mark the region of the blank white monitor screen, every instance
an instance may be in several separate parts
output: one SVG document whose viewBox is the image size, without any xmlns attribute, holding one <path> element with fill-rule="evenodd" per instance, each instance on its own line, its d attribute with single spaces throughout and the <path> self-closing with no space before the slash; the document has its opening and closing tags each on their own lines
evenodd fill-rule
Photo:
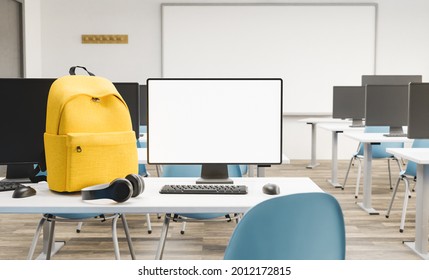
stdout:
<svg viewBox="0 0 429 280">
<path fill-rule="evenodd" d="M 365 124 L 368 126 L 390 126 L 391 132 L 393 127 L 402 130 L 402 126 L 406 126 L 408 121 L 408 85 L 366 85 L 366 111 Z"/>
<path fill-rule="evenodd" d="M 429 83 L 410 83 L 409 88 L 409 105 L 408 126 L 407 137 L 413 139 L 429 139 Z"/>
<path fill-rule="evenodd" d="M 148 162 L 156 164 L 280 164 L 282 151 L 282 79 L 147 79 L 148 97 Z"/>
</svg>

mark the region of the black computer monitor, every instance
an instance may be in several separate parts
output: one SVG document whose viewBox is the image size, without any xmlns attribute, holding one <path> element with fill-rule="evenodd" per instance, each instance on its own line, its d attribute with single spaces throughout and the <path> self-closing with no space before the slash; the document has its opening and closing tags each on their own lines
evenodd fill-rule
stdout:
<svg viewBox="0 0 429 280">
<path fill-rule="evenodd" d="M 136 139 L 140 138 L 139 137 L 140 117 L 140 85 L 136 82 L 113 82 L 116 88 L 123 98 L 127 104 L 130 113 L 132 124 L 132 128 L 136 135 Z"/>
<path fill-rule="evenodd" d="M 385 136 L 406 136 L 403 132 L 402 126 L 406 126 L 408 122 L 408 85 L 366 85 L 366 113 L 365 120 L 366 126 L 390 126 L 390 132 Z"/>
<path fill-rule="evenodd" d="M 365 117 L 365 87 L 361 86 L 333 86 L 333 118 L 348 119 L 352 119 L 351 127 L 360 127 L 364 126 L 363 121 Z"/>
<path fill-rule="evenodd" d="M 213 182 L 231 183 L 228 177 L 227 164 L 258 164 L 263 165 L 280 164 L 282 160 L 282 79 L 147 79 L 148 93 L 148 163 L 153 164 L 202 164 L 202 179 L 197 182 Z"/>
<path fill-rule="evenodd" d="M 411 82 L 422 82 L 422 76 L 420 75 L 362 75 L 362 86 L 369 85 L 407 85 Z"/>
<path fill-rule="evenodd" d="M 408 122 L 408 126 L 407 137 L 413 139 L 429 139 L 429 83 L 410 83 L 409 88 L 409 99 Z"/>
<path fill-rule="evenodd" d="M 143 126 L 147 126 L 147 86 L 145 85 L 140 85 L 140 125 Z"/>
<path fill-rule="evenodd" d="M 0 143 L 0 165 L 7 165 L 6 180 L 14 180 L 22 182 L 27 182 L 32 175 L 34 169 L 33 165 L 42 161 L 44 144 L 43 137 L 45 130 L 47 99 L 50 87 L 55 79 L 0 78 L 0 102 L 1 106 L 0 113 L 1 132 Z"/>
</svg>

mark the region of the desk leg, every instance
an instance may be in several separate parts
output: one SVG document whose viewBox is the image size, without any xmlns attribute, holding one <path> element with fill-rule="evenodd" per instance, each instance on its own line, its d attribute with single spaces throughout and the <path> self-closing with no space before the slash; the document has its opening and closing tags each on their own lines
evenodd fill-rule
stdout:
<svg viewBox="0 0 429 280">
<path fill-rule="evenodd" d="M 379 214 L 376 210 L 372 208 L 372 197 L 371 199 L 372 193 L 372 147 L 371 143 L 365 143 L 364 146 L 364 177 L 363 198 L 363 202 L 358 204 L 360 207 L 371 215 L 377 215 Z"/>
<path fill-rule="evenodd" d="M 157 250 L 155 259 L 157 260 L 161 260 L 162 258 L 166 240 L 167 235 L 170 221 L 171 217 L 171 214 L 167 214 L 169 213 L 165 214 L 165 217 L 161 234 L 160 239 Z"/>
<path fill-rule="evenodd" d="M 307 124 L 311 124 L 311 161 L 309 165 L 305 168 L 311 169 L 314 168 L 319 165 L 316 161 L 316 145 L 317 131 L 316 127 L 317 123 L 309 123 Z"/>
<path fill-rule="evenodd" d="M 248 165 L 248 177 L 254 177 L 254 167 L 255 169 L 254 165 Z"/>
<path fill-rule="evenodd" d="M 43 246 L 42 251 L 36 259 L 39 260 L 45 260 L 47 255 L 49 241 L 49 237 L 50 227 L 51 226 L 50 222 L 45 222 L 43 226 Z M 65 244 L 65 243 L 66 242 L 62 241 L 55 242 L 55 237 L 54 235 L 53 242 L 51 252 L 51 257 L 55 255 Z"/>
<path fill-rule="evenodd" d="M 327 181 L 334 187 L 337 188 L 342 188 L 342 186 L 338 181 L 337 175 L 338 165 L 338 131 L 333 131 L 332 134 L 332 158 L 331 175 L 331 179 Z"/>
<path fill-rule="evenodd" d="M 257 177 L 265 177 L 265 167 L 261 167 L 257 166 Z"/>
<path fill-rule="evenodd" d="M 429 182 L 429 165 L 424 165 L 418 164 L 417 167 L 416 197 L 416 210 L 415 233 L 415 242 L 403 242 L 410 248 L 424 259 L 429 259 L 428 248 L 428 232 L 429 204 L 429 190 L 428 186 Z"/>
</svg>

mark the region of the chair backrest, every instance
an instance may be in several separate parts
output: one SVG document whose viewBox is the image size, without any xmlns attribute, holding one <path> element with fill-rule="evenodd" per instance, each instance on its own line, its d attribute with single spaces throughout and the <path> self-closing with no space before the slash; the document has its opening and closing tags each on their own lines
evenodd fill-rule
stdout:
<svg viewBox="0 0 429 280">
<path fill-rule="evenodd" d="M 201 176 L 201 165 L 163 165 L 161 177 L 197 177 Z M 239 165 L 228 165 L 228 172 L 230 177 L 242 177 L 242 172 Z"/>
<path fill-rule="evenodd" d="M 386 148 L 403 148 L 404 146 L 403 142 L 396 142 L 390 143 L 382 143 L 379 145 L 372 145 L 372 157 L 375 158 L 388 158 L 392 157 L 392 155 L 386 152 Z M 366 126 L 364 130 L 365 133 L 388 133 L 389 131 L 389 127 L 387 126 Z M 360 144 L 358 154 L 363 156 L 364 152 L 364 145 Z"/>
<path fill-rule="evenodd" d="M 146 176 L 148 175 L 147 168 L 146 170 L 146 165 L 144 164 L 138 164 L 138 174 L 145 177 Z M 138 140 L 137 141 L 137 148 L 141 148 L 146 147 L 146 143 L 143 143 Z"/>
<path fill-rule="evenodd" d="M 414 140 L 413 141 L 412 148 L 429 148 L 429 139 L 416 139 Z M 415 162 L 409 161 L 407 163 L 406 169 L 404 173 L 409 176 L 416 176 L 416 170 L 417 166 Z"/>
<path fill-rule="evenodd" d="M 255 206 L 248 211 L 236 227 L 225 251 L 224 259 L 266 259 L 314 260 L 325 259 L 345 259 L 345 230 L 343 214 L 340 205 L 334 197 L 326 193 L 301 193 L 272 198 Z"/>
</svg>

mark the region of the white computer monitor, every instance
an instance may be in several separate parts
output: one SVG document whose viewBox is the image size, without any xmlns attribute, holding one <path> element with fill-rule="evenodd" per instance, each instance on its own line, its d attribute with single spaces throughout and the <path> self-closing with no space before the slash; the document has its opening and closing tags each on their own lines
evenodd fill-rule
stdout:
<svg viewBox="0 0 429 280">
<path fill-rule="evenodd" d="M 365 122 L 366 126 L 389 126 L 389 133 L 385 136 L 406 136 L 402 127 L 407 125 L 408 121 L 408 85 L 366 85 L 366 111 Z"/>
<path fill-rule="evenodd" d="M 202 164 L 202 173 L 203 183 L 211 180 L 227 182 L 227 164 L 248 164 L 265 165 L 280 164 L 282 157 L 282 79 L 274 79 L 147 79 L 148 105 L 148 164 Z"/>
<path fill-rule="evenodd" d="M 429 139 L 429 83 L 410 83 L 409 88 L 409 99 L 408 122 L 408 126 L 407 137 L 411 139 Z"/>
</svg>

